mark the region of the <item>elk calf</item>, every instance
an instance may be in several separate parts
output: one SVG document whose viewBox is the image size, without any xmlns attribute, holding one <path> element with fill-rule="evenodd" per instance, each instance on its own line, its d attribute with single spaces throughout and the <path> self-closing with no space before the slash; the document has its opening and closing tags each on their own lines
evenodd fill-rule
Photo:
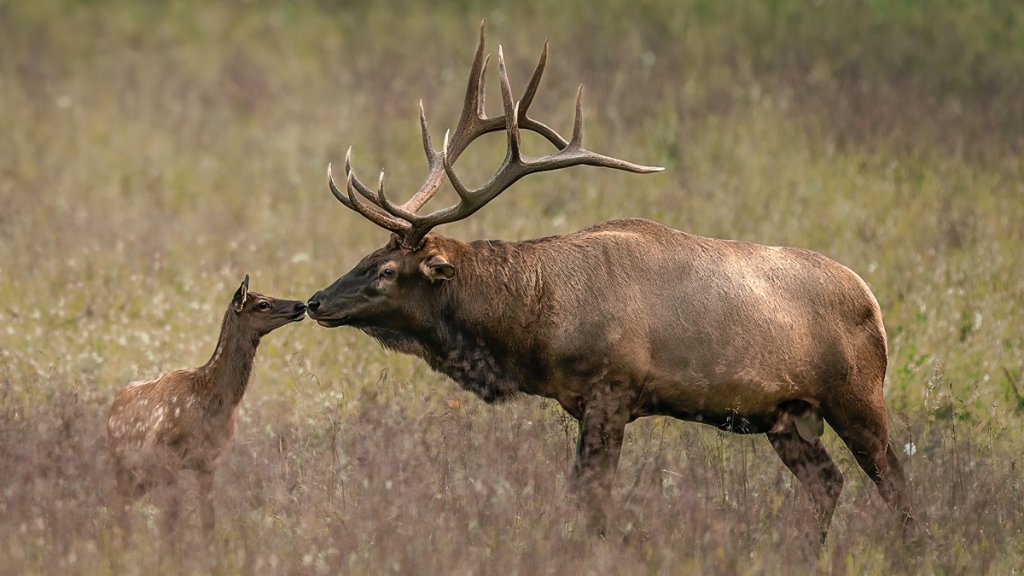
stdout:
<svg viewBox="0 0 1024 576">
<path fill-rule="evenodd" d="M 156 487 L 164 488 L 164 529 L 171 532 L 178 523 L 180 494 L 178 481 L 181 470 L 190 470 L 197 475 L 201 499 L 200 514 L 204 531 L 212 531 L 215 521 L 214 507 L 210 495 L 216 463 L 234 438 L 236 410 L 248 385 L 255 356 L 261 337 L 286 324 L 303 320 L 307 306 L 299 301 L 274 299 L 248 290 L 249 278 L 246 274 L 224 315 L 218 344 L 210 360 L 201 367 L 171 371 L 154 380 L 130 384 L 120 391 L 111 406 L 107 426 L 108 446 L 114 463 L 122 527 L 128 528 L 127 513 L 133 501 Z"/>
</svg>

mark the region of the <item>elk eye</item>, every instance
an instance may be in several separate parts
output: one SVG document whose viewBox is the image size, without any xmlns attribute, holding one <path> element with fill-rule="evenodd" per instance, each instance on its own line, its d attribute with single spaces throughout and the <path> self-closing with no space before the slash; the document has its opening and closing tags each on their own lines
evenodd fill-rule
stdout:
<svg viewBox="0 0 1024 576">
<path fill-rule="evenodd" d="M 384 278 L 392 278 L 396 275 L 394 274 L 396 273 L 394 269 L 390 267 L 387 267 L 383 269 L 381 273 Z"/>
<path fill-rule="evenodd" d="M 265 301 L 263 301 L 259 303 L 258 308 L 259 310 L 264 311 L 269 310 L 270 306 L 269 302 Z"/>
</svg>

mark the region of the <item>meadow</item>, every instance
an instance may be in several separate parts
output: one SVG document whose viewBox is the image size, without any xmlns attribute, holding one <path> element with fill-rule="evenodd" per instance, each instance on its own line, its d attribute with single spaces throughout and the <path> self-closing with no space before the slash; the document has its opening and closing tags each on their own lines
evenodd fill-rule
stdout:
<svg viewBox="0 0 1024 576">
<path fill-rule="evenodd" d="M 289 574 L 764 574 L 1019 574 L 1024 572 L 1024 56 L 1024 5 L 1006 1 L 627 0 L 500 3 L 468 0 L 410 6 L 398 2 L 0 1 L 0 574 L 284 573 Z M 817 250 L 851 267 L 872 287 L 883 309 L 891 352 L 886 389 L 893 430 L 925 536 L 914 551 L 903 548 L 894 517 L 830 429 L 824 439 L 847 480 L 828 541 L 817 559 L 801 554 L 802 529 L 810 522 L 810 503 L 762 436 L 739 436 L 660 417 L 630 424 L 616 481 L 616 512 L 607 539 L 589 538 L 568 487 L 577 424 L 551 401 L 535 398 L 488 406 L 412 357 L 389 352 L 355 329 L 324 329 L 306 320 L 265 337 L 241 412 L 238 439 L 217 477 L 218 526 L 212 542 L 201 542 L 197 528 L 184 532 L 181 557 L 163 555 L 153 503 L 135 506 L 136 531 L 125 541 L 116 535 L 104 425 L 106 409 L 120 386 L 174 368 L 201 365 L 213 351 L 221 316 L 244 273 L 259 293 L 305 300 L 388 239 L 383 231 L 338 204 L 326 189 L 326 165 L 343 162 L 347 146 L 364 181 L 384 167 L 393 197 L 411 195 L 427 172 L 416 121 L 421 97 L 437 141 L 457 119 L 480 20 L 486 18 L 491 54 L 502 43 L 516 93 L 524 86 L 546 37 L 552 42 L 548 70 L 533 108 L 535 117 L 569 133 L 576 85 L 586 84 L 587 144 L 593 150 L 668 169 L 646 177 L 584 167 L 526 178 L 472 218 L 439 230 L 457 238 L 514 240 L 569 232 L 602 220 L 638 215 L 696 234 Z M 474 185 L 494 171 L 505 149 L 501 134 L 483 139 L 459 160 L 459 173 Z M 492 69 L 488 96 L 493 113 L 500 103 Z M 545 151 L 544 141 L 527 138 L 527 152 Z M 450 188 L 433 201 L 439 206 L 456 200 Z"/>
</svg>

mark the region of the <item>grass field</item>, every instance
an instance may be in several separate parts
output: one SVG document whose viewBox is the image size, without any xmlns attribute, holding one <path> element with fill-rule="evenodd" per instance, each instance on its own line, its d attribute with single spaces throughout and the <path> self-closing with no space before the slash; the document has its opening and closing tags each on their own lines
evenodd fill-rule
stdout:
<svg viewBox="0 0 1024 576">
<path fill-rule="evenodd" d="M 1024 561 L 1024 6 L 998 0 L 762 2 L 683 0 L 520 2 L 512 8 L 470 0 L 403 8 L 396 2 L 0 1 L 0 559 L 2 574 L 319 573 L 685 574 L 836 573 L 1021 574 Z M 258 292 L 302 300 L 339 276 L 388 238 L 384 232 L 337 204 L 326 189 L 325 165 L 342 162 L 348 145 L 364 181 L 386 167 L 393 196 L 409 195 L 426 174 L 417 126 L 417 101 L 422 97 L 437 142 L 457 118 L 479 22 L 486 17 L 492 54 L 503 43 L 513 87 L 523 87 L 546 37 L 552 42 L 548 69 L 534 115 L 568 133 L 576 85 L 586 83 L 589 148 L 668 169 L 650 177 L 584 168 L 530 177 L 469 220 L 440 230 L 457 238 L 519 239 L 566 232 L 613 217 L 643 216 L 696 234 L 815 249 L 859 271 L 882 304 L 891 348 L 886 397 L 925 536 L 917 551 L 903 550 L 893 516 L 831 430 L 825 440 L 847 479 L 830 537 L 819 559 L 807 560 L 798 550 L 811 507 L 763 437 L 736 436 L 668 419 L 649 418 L 630 425 L 616 483 L 617 512 L 607 540 L 587 538 L 568 488 L 577 425 L 557 405 L 535 398 L 489 407 L 413 358 L 387 352 L 355 329 L 326 330 L 306 321 L 266 337 L 242 411 L 238 439 L 216 480 L 219 522 L 213 543 L 198 542 L 198 530 L 186 531 L 183 557 L 163 556 L 152 503 L 136 506 L 136 531 L 125 543 L 114 534 L 103 424 L 112 395 L 126 382 L 205 362 L 214 347 L 221 314 L 245 272 Z M 490 175 L 505 149 L 497 134 L 463 156 L 458 168 L 472 184 Z M 497 81 L 491 76 L 491 109 L 497 112 Z M 527 139 L 528 152 L 545 150 L 540 139 Z"/>
</svg>

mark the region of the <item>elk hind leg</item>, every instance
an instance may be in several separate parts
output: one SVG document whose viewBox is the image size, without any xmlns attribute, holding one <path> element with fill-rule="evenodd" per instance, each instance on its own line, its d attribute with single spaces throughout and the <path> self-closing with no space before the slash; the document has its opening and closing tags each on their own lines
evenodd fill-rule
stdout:
<svg viewBox="0 0 1024 576">
<path fill-rule="evenodd" d="M 814 506 L 819 529 L 820 543 L 824 543 L 844 482 L 841 472 L 835 465 L 820 439 L 820 418 L 816 412 L 809 414 L 805 413 L 789 421 L 780 431 L 769 432 L 767 436 L 771 445 L 786 466 L 809 492 Z"/>
<path fill-rule="evenodd" d="M 875 484 L 884 501 L 900 515 L 905 537 L 911 535 L 914 529 L 914 516 L 901 463 L 888 440 L 888 417 L 880 391 L 871 402 L 850 402 L 845 406 L 831 410 L 826 414 L 826 419 L 850 450 L 858 463 Z"/>
</svg>

